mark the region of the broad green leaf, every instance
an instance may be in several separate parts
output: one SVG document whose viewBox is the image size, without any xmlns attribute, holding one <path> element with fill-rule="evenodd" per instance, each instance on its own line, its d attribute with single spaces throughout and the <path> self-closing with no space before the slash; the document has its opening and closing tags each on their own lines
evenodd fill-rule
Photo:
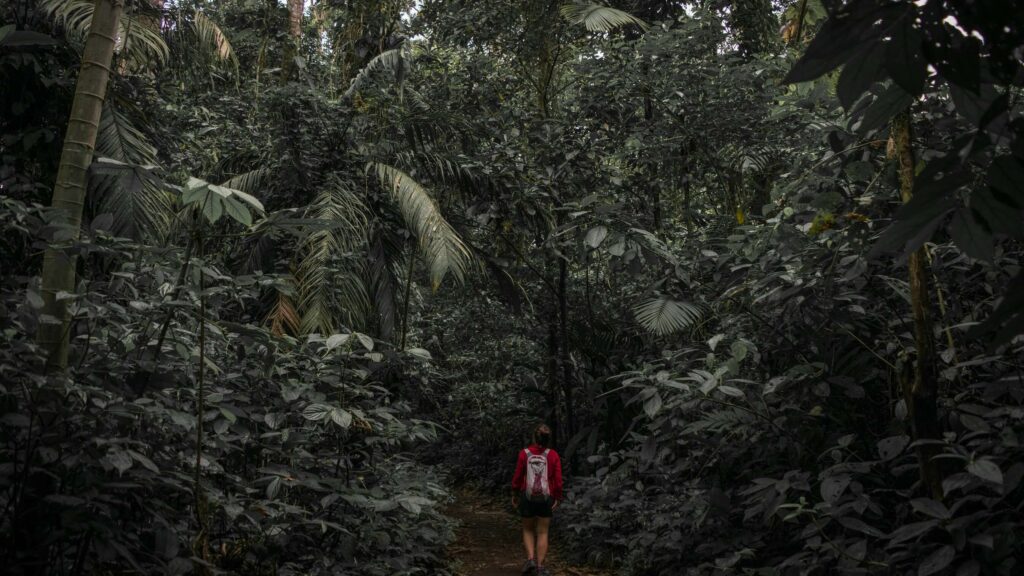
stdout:
<svg viewBox="0 0 1024 576">
<path fill-rule="evenodd" d="M 372 351 L 374 348 L 374 342 L 372 338 L 368 335 L 356 332 L 354 334 L 362 345 L 367 351 Z"/>
<path fill-rule="evenodd" d="M 332 407 L 322 404 L 315 403 L 309 405 L 304 409 L 302 414 L 307 420 L 316 421 L 322 420 L 330 414 L 332 410 Z"/>
<path fill-rule="evenodd" d="M 604 226 L 595 226 L 588 231 L 585 238 L 585 242 L 590 248 L 595 249 L 599 247 L 600 245 L 608 235 L 608 229 Z"/>
<path fill-rule="evenodd" d="M 951 513 L 947 507 L 942 503 L 929 498 L 917 498 L 910 502 L 912 507 L 917 511 L 930 517 L 942 520 L 947 520 L 951 518 Z"/>
<path fill-rule="evenodd" d="M 660 395 L 656 390 L 655 392 L 645 399 L 643 406 L 644 411 L 649 418 L 653 418 L 660 410 L 662 406 L 662 399 Z"/>
<path fill-rule="evenodd" d="M 1001 485 L 1003 482 L 1003 476 L 1000 467 L 994 461 L 984 458 L 970 461 L 967 466 L 967 471 L 981 479 Z"/>
<path fill-rule="evenodd" d="M 352 334 L 334 334 L 326 339 L 325 346 L 328 351 L 332 350 L 335 348 L 348 342 Z"/>
<path fill-rule="evenodd" d="M 223 202 L 224 211 L 227 216 L 247 227 L 252 225 L 252 217 L 247 207 L 233 197 L 227 197 L 220 200 Z"/>
<path fill-rule="evenodd" d="M 203 214 L 211 224 L 216 222 L 222 216 L 224 209 L 222 201 L 222 198 L 215 194 L 211 193 L 207 194 L 202 205 Z"/>
<path fill-rule="evenodd" d="M 879 454 L 883 460 L 891 460 L 902 454 L 910 442 L 909 436 L 903 435 L 884 438 L 877 444 Z"/>
<path fill-rule="evenodd" d="M 918 576 L 929 576 L 940 572 L 950 565 L 955 556 L 955 549 L 951 546 L 947 545 L 943 545 L 923 560 L 918 569 Z"/>
<path fill-rule="evenodd" d="M 341 428 L 349 428 L 353 420 L 353 416 L 349 411 L 339 408 L 333 408 L 330 413 L 332 421 Z"/>
</svg>

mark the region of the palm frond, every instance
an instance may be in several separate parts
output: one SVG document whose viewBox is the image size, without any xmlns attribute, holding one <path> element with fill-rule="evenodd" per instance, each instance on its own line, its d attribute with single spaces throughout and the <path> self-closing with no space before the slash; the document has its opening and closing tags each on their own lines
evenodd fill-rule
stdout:
<svg viewBox="0 0 1024 576">
<path fill-rule="evenodd" d="M 633 25 L 645 30 L 649 27 L 644 21 L 624 11 L 595 3 L 585 2 L 562 5 L 561 10 L 562 16 L 572 24 L 582 25 L 590 32 L 607 32 L 619 27 Z"/>
<path fill-rule="evenodd" d="M 441 213 L 440 209 L 427 190 L 406 173 L 394 167 L 378 163 L 371 163 L 370 167 L 374 169 L 379 180 L 395 201 L 406 224 L 417 238 L 424 259 L 430 273 L 432 287 L 436 290 L 447 275 L 450 274 L 461 284 L 471 265 L 472 259 L 469 249 Z"/>
<path fill-rule="evenodd" d="M 368 275 L 378 321 L 379 337 L 389 341 L 393 336 L 398 325 L 399 291 L 400 284 L 398 267 L 402 254 L 403 240 L 379 227 L 372 233 L 368 255 Z"/>
<path fill-rule="evenodd" d="M 741 173 L 766 171 L 774 162 L 774 155 L 772 150 L 764 148 L 749 148 L 734 144 L 728 144 L 717 151 L 717 157 L 722 159 L 723 163 L 731 169 Z"/>
<path fill-rule="evenodd" d="M 276 301 L 273 308 L 267 316 L 266 321 L 269 324 L 271 333 L 278 337 L 289 335 L 294 336 L 300 334 L 301 324 L 301 320 L 290 295 L 277 288 L 276 293 Z"/>
<path fill-rule="evenodd" d="M 163 65 L 169 57 L 169 49 L 156 25 L 159 20 L 144 11 L 135 10 L 124 13 L 120 19 L 115 50 L 118 55 L 127 65 L 129 69 L 144 69 L 154 64 Z M 81 51 L 90 28 L 95 3 L 89 0 L 43 0 L 41 4 L 43 11 L 65 28 L 69 42 Z"/>
<path fill-rule="evenodd" d="M 203 11 L 195 9 L 192 25 L 196 37 L 202 45 L 208 47 L 215 56 L 222 62 L 231 62 L 237 69 L 238 63 L 237 57 L 229 40 L 220 27 L 207 16 Z"/>
<path fill-rule="evenodd" d="M 388 71 L 393 75 L 397 84 L 401 85 L 411 66 L 411 49 L 408 42 L 403 42 L 400 46 L 382 52 L 370 60 L 357 74 L 344 94 L 344 98 L 350 98 L 365 85 L 375 72 L 382 71 Z"/>
<path fill-rule="evenodd" d="M 156 168 L 156 151 L 147 141 L 144 135 L 122 114 L 108 102 L 103 108 L 96 146 L 98 162 L 90 180 L 97 202 L 96 213 L 108 213 L 113 216 L 112 233 L 139 239 L 160 240 L 168 234 L 173 216 L 173 198 L 153 173 Z"/>
<path fill-rule="evenodd" d="M 221 183 L 221 186 L 238 190 L 251 194 L 254 194 L 261 190 L 270 174 L 270 168 L 263 167 L 239 174 L 228 179 Z"/>
<path fill-rule="evenodd" d="M 636 319 L 645 329 L 654 334 L 664 336 L 694 325 L 702 316 L 702 309 L 697 305 L 672 299 L 662 296 L 658 296 L 639 303 L 633 309 L 633 313 Z"/>
<path fill-rule="evenodd" d="M 316 229 L 306 237 L 299 247 L 299 263 L 296 275 L 299 283 L 299 305 L 302 333 L 334 334 L 342 324 L 352 328 L 360 328 L 366 323 L 371 307 L 367 286 L 363 280 L 365 276 L 365 264 L 361 251 L 365 248 L 368 224 L 366 208 L 345 182 L 334 176 L 320 192 L 310 210 L 310 217 L 331 223 L 332 227 Z"/>
<path fill-rule="evenodd" d="M 483 193 L 497 193 L 503 188 L 503 184 L 498 180 L 498 176 L 485 174 L 460 163 L 457 157 L 430 151 L 420 152 L 400 151 L 395 154 L 399 165 L 414 166 L 417 170 L 427 174 L 432 181 L 443 183 L 446 188 L 457 192 L 466 197 L 478 197 Z"/>
<path fill-rule="evenodd" d="M 156 164 L 156 149 L 148 142 L 146 138 L 131 122 L 127 117 L 118 110 L 109 101 L 104 103 L 96 145 L 96 153 L 122 162 L 143 165 Z"/>
</svg>

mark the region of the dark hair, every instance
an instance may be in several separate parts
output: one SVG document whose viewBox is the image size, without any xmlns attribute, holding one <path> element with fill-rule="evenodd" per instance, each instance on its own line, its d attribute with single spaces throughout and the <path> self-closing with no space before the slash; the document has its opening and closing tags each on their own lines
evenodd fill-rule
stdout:
<svg viewBox="0 0 1024 576">
<path fill-rule="evenodd" d="M 551 429 L 545 423 L 539 423 L 533 431 L 533 437 L 532 435 L 533 442 L 545 448 L 550 447 L 552 435 Z"/>
</svg>

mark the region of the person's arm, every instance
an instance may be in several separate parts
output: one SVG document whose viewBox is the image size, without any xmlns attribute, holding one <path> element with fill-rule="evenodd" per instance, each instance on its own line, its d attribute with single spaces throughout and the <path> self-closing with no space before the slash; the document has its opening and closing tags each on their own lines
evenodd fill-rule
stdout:
<svg viewBox="0 0 1024 576">
<path fill-rule="evenodd" d="M 561 463 L 558 453 L 553 451 L 550 454 L 551 458 L 549 467 L 551 471 L 549 482 L 554 500 L 553 505 L 553 509 L 557 507 L 564 497 L 563 481 Z"/>
<path fill-rule="evenodd" d="M 512 480 L 512 496 L 513 508 L 518 506 L 519 495 L 525 488 L 525 460 L 524 453 L 521 449 L 518 453 L 517 465 Z"/>
</svg>

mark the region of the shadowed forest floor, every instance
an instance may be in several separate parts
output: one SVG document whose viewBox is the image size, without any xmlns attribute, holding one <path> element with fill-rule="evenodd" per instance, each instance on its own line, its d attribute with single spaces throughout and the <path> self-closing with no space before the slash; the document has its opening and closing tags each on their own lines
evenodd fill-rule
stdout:
<svg viewBox="0 0 1024 576">
<path fill-rule="evenodd" d="M 458 494 L 457 501 L 447 510 L 447 515 L 459 522 L 455 540 L 449 548 L 449 556 L 457 562 L 456 573 L 462 576 L 518 576 L 525 558 L 521 540 L 519 519 L 509 511 L 509 506 L 492 497 L 467 489 L 461 489 Z M 561 537 L 557 511 L 552 524 L 549 556 L 547 564 L 551 573 L 560 576 L 601 576 L 605 573 L 593 569 L 572 566 L 560 561 L 558 551 Z"/>
</svg>

